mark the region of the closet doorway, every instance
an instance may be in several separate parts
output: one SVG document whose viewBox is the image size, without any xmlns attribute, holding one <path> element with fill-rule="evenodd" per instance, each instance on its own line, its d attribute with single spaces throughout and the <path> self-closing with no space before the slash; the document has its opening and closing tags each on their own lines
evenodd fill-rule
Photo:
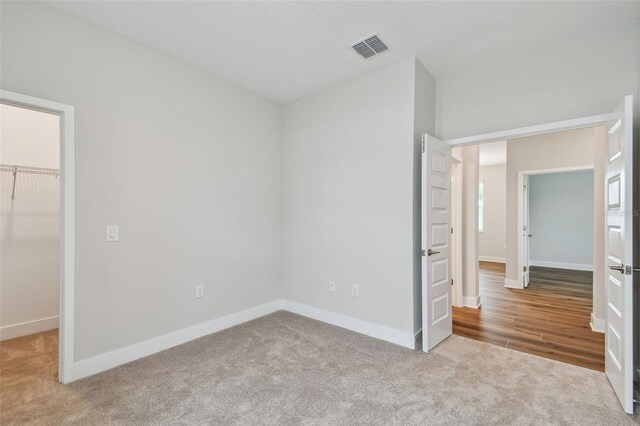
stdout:
<svg viewBox="0 0 640 426">
<path fill-rule="evenodd" d="M 4 385 L 2 391 L 10 393 L 10 385 L 23 386 L 34 381 L 57 379 L 64 384 L 73 380 L 73 330 L 74 228 L 74 196 L 73 107 L 9 92 L 3 90 L 0 95 L 0 354 L 2 365 L 0 377 Z"/>
</svg>

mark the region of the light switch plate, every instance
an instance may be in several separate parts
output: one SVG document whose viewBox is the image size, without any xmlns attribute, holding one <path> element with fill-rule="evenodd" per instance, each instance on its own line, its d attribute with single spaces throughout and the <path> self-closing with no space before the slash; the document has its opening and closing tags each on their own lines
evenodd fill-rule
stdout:
<svg viewBox="0 0 640 426">
<path fill-rule="evenodd" d="M 198 298 L 202 298 L 204 295 L 204 286 L 202 285 L 196 285 L 195 290 L 195 297 Z"/>
<path fill-rule="evenodd" d="M 106 226 L 106 241 L 109 242 L 115 242 L 119 241 L 119 227 L 116 225 L 108 225 L 110 226 Z"/>
<path fill-rule="evenodd" d="M 357 285 L 352 285 L 352 297 L 359 297 L 359 286 Z"/>
</svg>

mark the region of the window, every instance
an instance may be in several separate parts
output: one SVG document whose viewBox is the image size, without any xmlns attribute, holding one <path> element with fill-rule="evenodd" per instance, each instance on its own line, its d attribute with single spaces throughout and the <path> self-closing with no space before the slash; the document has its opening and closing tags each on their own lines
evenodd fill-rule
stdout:
<svg viewBox="0 0 640 426">
<path fill-rule="evenodd" d="M 484 183 L 481 179 L 479 183 L 478 202 L 478 231 L 483 233 L 484 229 Z"/>
</svg>

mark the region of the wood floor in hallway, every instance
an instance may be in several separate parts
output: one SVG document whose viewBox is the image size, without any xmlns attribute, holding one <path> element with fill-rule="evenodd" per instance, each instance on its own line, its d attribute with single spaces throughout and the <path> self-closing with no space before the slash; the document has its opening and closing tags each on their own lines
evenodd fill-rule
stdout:
<svg viewBox="0 0 640 426">
<path fill-rule="evenodd" d="M 592 307 L 592 273 L 588 272 L 536 267 L 531 267 L 529 287 L 525 290 L 504 288 L 505 269 L 504 264 L 480 262 L 480 292 L 482 305 L 480 309 L 453 307 L 453 332 L 458 335 L 528 353 L 604 372 L 604 334 L 591 331 L 590 324 L 590 315 Z"/>
</svg>

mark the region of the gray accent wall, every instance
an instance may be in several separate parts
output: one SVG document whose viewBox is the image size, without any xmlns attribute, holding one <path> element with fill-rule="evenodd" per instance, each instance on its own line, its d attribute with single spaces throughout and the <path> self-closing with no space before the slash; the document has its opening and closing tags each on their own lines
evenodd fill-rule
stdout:
<svg viewBox="0 0 640 426">
<path fill-rule="evenodd" d="M 558 264 L 557 267 L 592 269 L 593 263 L 594 176 L 592 170 L 571 172 L 533 175 L 529 177 L 529 207 L 530 233 L 534 235 L 530 240 L 530 259 L 532 264 Z"/>
</svg>

